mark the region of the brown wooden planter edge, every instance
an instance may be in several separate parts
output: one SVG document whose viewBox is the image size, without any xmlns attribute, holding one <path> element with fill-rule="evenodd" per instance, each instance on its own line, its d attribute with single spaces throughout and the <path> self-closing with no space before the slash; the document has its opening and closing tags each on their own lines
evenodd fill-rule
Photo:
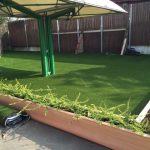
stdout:
<svg viewBox="0 0 150 150">
<path fill-rule="evenodd" d="M 43 123 L 57 128 L 62 130 L 73 134 L 83 138 L 101 145 L 103 145 L 109 148 L 117 150 L 150 150 L 150 138 L 148 137 L 138 135 L 132 132 L 125 129 L 122 129 L 115 127 L 109 125 L 104 123 L 100 124 L 93 120 L 85 117 L 81 117 L 80 119 L 74 119 L 75 114 L 68 112 L 64 111 L 46 107 L 42 106 L 39 107 L 39 104 L 34 103 L 29 101 L 27 101 L 14 97 L 8 96 L 4 96 L 0 95 L 0 103 L 6 105 L 14 104 L 10 106 L 13 107 L 17 109 L 22 109 L 26 106 L 28 106 L 26 111 L 33 119 Z M 45 114 L 45 110 L 48 110 L 46 111 L 46 116 Z"/>
</svg>

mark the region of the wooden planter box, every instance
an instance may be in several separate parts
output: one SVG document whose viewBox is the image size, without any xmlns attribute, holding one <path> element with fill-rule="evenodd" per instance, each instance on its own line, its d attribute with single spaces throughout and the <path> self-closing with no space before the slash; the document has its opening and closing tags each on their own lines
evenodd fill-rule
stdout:
<svg viewBox="0 0 150 150">
<path fill-rule="evenodd" d="M 15 104 L 10 107 L 13 107 L 17 109 L 21 109 L 25 107 L 27 105 L 29 105 L 26 112 L 30 115 L 33 119 L 43 123 L 57 128 L 62 130 L 73 134 L 86 139 L 88 140 L 115 150 L 150 150 L 150 138 L 145 136 L 141 136 L 134 133 L 130 131 L 124 129 L 120 129 L 104 123 L 100 124 L 93 120 L 85 117 L 81 117 L 81 119 L 74 119 L 74 114 L 72 113 L 54 109 L 41 106 L 40 108 L 38 103 L 37 104 L 27 101 L 13 97 L 5 96 L 0 96 L 0 103 L 6 105 L 8 105 L 13 103 Z M 45 115 L 45 112 L 46 108 L 47 108 L 47 115 Z"/>
</svg>

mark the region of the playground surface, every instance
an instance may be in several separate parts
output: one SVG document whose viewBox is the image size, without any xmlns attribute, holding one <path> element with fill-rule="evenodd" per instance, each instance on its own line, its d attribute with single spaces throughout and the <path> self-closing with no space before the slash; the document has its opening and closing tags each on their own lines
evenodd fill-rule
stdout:
<svg viewBox="0 0 150 150">
<path fill-rule="evenodd" d="M 15 83 L 15 79 L 16 79 L 23 84 L 28 84 L 32 89 L 36 90 L 43 89 L 43 91 L 37 94 L 44 94 L 44 90 L 49 86 L 52 90 L 55 93 L 59 96 L 67 95 L 70 100 L 75 100 L 80 92 L 80 100 L 84 101 L 88 100 L 87 104 L 92 104 L 99 105 L 104 104 L 108 107 L 115 106 L 121 104 L 127 104 L 130 100 L 130 111 L 137 114 L 141 111 L 146 104 L 150 98 L 150 92 L 149 88 L 150 82 L 150 73 L 149 69 L 150 63 L 150 56 L 143 56 L 145 55 L 137 56 L 127 56 L 111 55 L 89 54 L 82 54 L 78 55 L 70 54 L 56 54 L 55 58 L 56 66 L 56 75 L 48 77 L 42 77 L 41 72 L 40 53 L 26 52 L 11 52 L 4 54 L 0 61 L 0 79 L 7 79 L 6 83 Z"/>
</svg>

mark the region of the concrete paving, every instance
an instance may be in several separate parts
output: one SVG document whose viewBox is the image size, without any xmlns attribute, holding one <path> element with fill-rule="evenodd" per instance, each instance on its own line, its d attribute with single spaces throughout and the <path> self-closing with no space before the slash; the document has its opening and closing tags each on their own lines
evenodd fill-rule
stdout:
<svg viewBox="0 0 150 150">
<path fill-rule="evenodd" d="M 26 124 L 14 131 L 9 134 L 5 137 L 5 139 L 0 138 L 0 150 L 109 150 L 109 149 L 83 139 L 75 136 L 71 134 L 64 132 L 49 126 L 36 122 L 31 120 Z M 3 129 L 2 126 L 1 128 L 0 126 L 0 133 Z"/>
</svg>

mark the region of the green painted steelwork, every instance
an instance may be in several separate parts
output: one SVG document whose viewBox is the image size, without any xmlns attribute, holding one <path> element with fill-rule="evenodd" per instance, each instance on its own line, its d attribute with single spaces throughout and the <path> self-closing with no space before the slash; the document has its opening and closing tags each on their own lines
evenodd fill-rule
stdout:
<svg viewBox="0 0 150 150">
<path fill-rule="evenodd" d="M 40 45 L 41 53 L 41 58 L 42 70 L 42 74 L 43 76 L 47 76 L 51 74 L 55 74 L 54 61 L 53 44 L 49 38 L 48 39 L 46 43 L 47 36 L 48 37 L 49 37 L 45 29 L 46 20 L 45 22 L 40 15 L 35 13 L 35 12 L 18 4 L 17 3 L 10 0 L 2 0 L 1 2 L 5 5 L 20 11 L 24 13 L 30 17 L 36 18 L 38 22 L 39 34 Z M 48 56 L 48 53 L 50 51 L 52 52 L 50 52 Z M 49 67 L 52 66 L 52 69 Z M 50 40 L 50 45 L 49 43 Z M 47 50 L 50 49 L 52 50 Z M 50 29 L 50 26 L 49 27 Z"/>
<path fill-rule="evenodd" d="M 11 0 L 1 0 L 1 3 L 5 5 L 13 8 L 17 10 L 22 12 L 31 17 L 36 18 L 38 19 L 40 16 L 40 15 L 29 9 Z"/>
<path fill-rule="evenodd" d="M 45 4 L 44 3 L 42 4 L 22 4 L 22 6 L 56 6 L 56 3 L 52 4 L 47 4 L 49 3 Z M 64 5 L 62 6 L 66 5 L 64 6 L 68 5 L 69 7 L 70 3 L 65 4 L 67 3 L 62 3 L 58 5 Z"/>
<path fill-rule="evenodd" d="M 50 52 L 49 47 L 50 43 L 49 45 L 48 34 L 48 28 L 50 28 L 50 23 L 48 21 L 47 16 L 44 16 L 43 19 L 45 27 L 46 39 L 47 52 L 48 60 L 48 64 L 49 72 L 51 75 L 50 61 Z"/>
<path fill-rule="evenodd" d="M 50 75 L 49 65 L 48 61 L 49 63 L 48 58 L 48 52 L 46 38 L 46 32 L 44 26 L 45 28 L 44 22 L 42 18 L 42 17 L 39 19 L 38 20 L 39 33 L 40 41 L 41 56 L 42 66 L 42 72 L 43 76 L 47 76 Z"/>
<path fill-rule="evenodd" d="M 18 3 L 11 1 L 13 0 L 2 0 L 1 2 L 5 5 L 15 9 L 24 13 L 30 17 L 35 18 L 36 18 L 38 22 L 39 34 L 40 39 L 39 37 L 40 42 L 41 56 L 42 71 L 42 75 L 45 76 L 46 76 L 50 75 L 50 71 L 48 61 L 48 56 L 47 51 L 48 51 L 47 47 L 46 38 L 46 34 L 44 26 L 44 22 L 43 21 L 42 16 L 41 16 L 33 11 L 21 5 L 17 4 Z"/>
<path fill-rule="evenodd" d="M 50 58 L 50 62 L 51 74 L 54 75 L 55 74 L 55 70 L 54 55 L 54 51 L 53 42 L 52 27 L 51 20 L 50 16 L 45 17 L 47 18 L 47 22 L 48 28 L 47 27 L 48 31 L 47 29 L 48 37 L 48 41 L 49 53 L 50 55 L 49 54 Z"/>
<path fill-rule="evenodd" d="M 43 17 L 39 14 L 22 5 L 19 4 L 11 0 L 1 0 L 1 2 L 4 6 L 8 6 L 17 10 L 21 12 L 30 17 L 35 18 L 36 18 L 38 22 L 40 46 L 41 54 L 42 73 L 43 76 L 54 75 L 55 73 L 54 53 L 53 41 L 52 28 L 51 24 L 51 20 L 70 13 L 74 14 L 75 12 L 75 6 L 77 5 L 72 6 L 68 6 L 68 8 L 61 9 L 58 11 L 48 15 L 44 17 Z M 68 4 L 63 4 L 66 5 Z"/>
<path fill-rule="evenodd" d="M 1 3 L 0 4 L 7 8 L 8 9 L 8 13 L 6 10 L 6 14 L 10 16 L 23 17 L 29 17 L 37 19 L 38 23 L 39 33 L 40 46 L 41 52 L 41 56 L 42 72 L 43 76 L 54 75 L 55 73 L 54 54 L 53 39 L 51 21 L 53 19 L 55 19 L 61 16 L 67 17 L 67 18 L 78 15 L 79 12 L 82 7 L 84 7 L 85 4 L 81 4 L 69 1 L 70 0 L 64 0 L 60 3 L 52 4 L 54 3 L 42 4 L 36 4 L 36 2 L 32 4 L 33 3 L 30 4 L 22 2 L 22 4 L 18 4 L 19 2 L 18 3 L 13 1 L 14 0 L 0 0 Z M 47 7 L 43 10 L 44 9 L 38 10 L 38 9 L 34 11 L 34 8 L 33 10 L 26 7 L 24 6 L 47 6 L 50 5 L 55 5 L 58 7 L 47 8 Z M 24 14 L 18 14 L 18 12 L 16 11 L 13 15 L 13 9 L 15 9 L 19 11 L 23 13 Z M 88 15 L 87 11 L 86 14 L 87 15 Z"/>
<path fill-rule="evenodd" d="M 70 13 L 72 13 L 72 15 L 75 15 L 75 9 L 72 5 L 71 7 L 66 9 L 66 8 L 59 11 L 53 14 L 51 14 L 48 16 L 52 19 L 55 19 L 61 16 L 69 14 L 68 16 L 70 16 Z"/>
</svg>

